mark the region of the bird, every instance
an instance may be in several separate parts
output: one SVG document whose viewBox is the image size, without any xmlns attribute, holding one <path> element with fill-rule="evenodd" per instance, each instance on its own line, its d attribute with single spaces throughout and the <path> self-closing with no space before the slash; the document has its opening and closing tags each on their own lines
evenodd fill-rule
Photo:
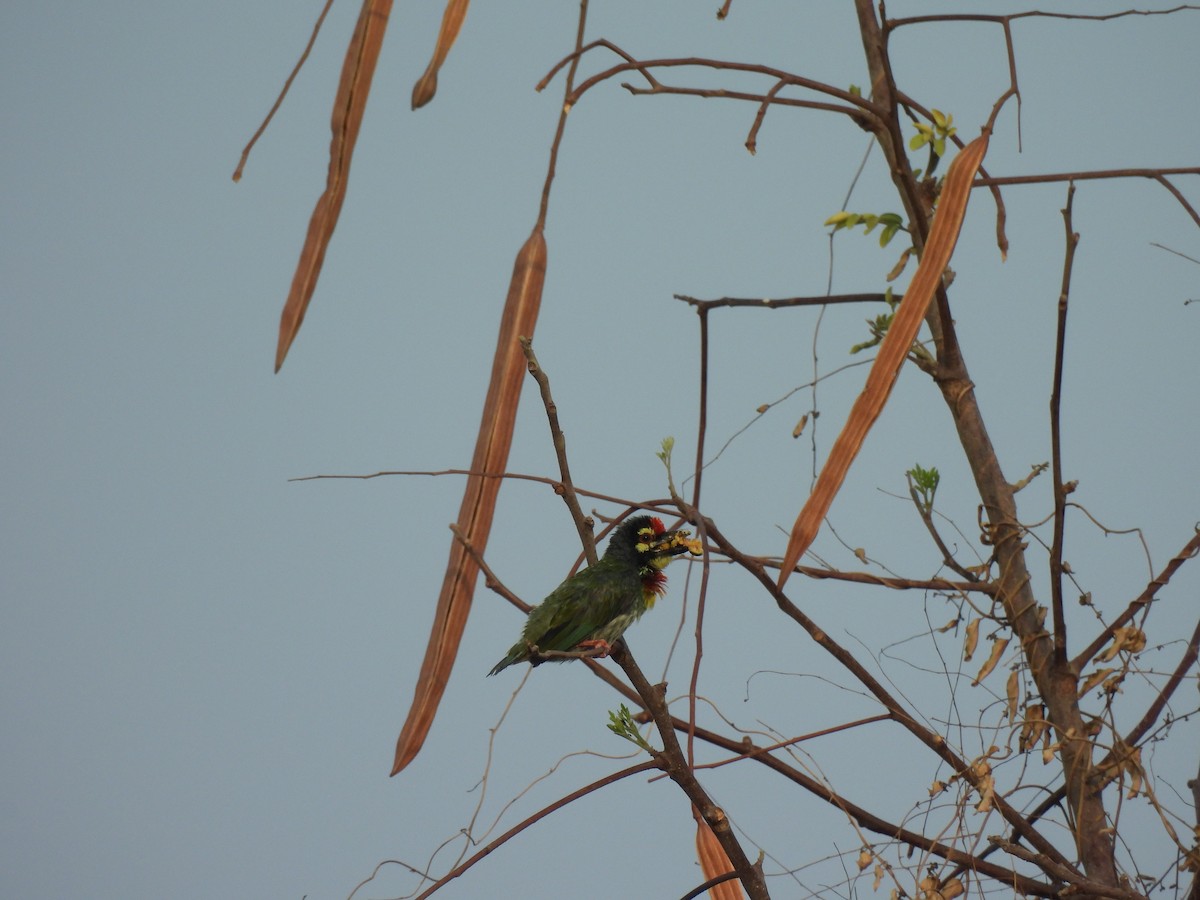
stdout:
<svg viewBox="0 0 1200 900">
<path fill-rule="evenodd" d="M 488 674 L 493 675 L 514 664 L 528 660 L 534 667 L 545 661 L 539 652 L 596 649 L 606 656 L 611 646 L 666 590 L 666 576 L 662 570 L 679 554 L 702 555 L 702 545 L 685 530 L 667 531 L 661 519 L 643 515 L 628 519 L 617 528 L 599 562 L 568 578 L 531 610 L 520 638 Z"/>
</svg>

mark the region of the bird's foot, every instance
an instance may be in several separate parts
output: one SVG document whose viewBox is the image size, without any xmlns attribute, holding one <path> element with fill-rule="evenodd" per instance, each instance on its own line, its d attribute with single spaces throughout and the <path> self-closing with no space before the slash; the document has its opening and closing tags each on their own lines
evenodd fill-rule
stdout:
<svg viewBox="0 0 1200 900">
<path fill-rule="evenodd" d="M 604 658 L 608 656 L 611 651 L 610 643 L 602 639 L 593 639 L 583 641 L 576 645 L 578 650 L 598 650 L 597 658 Z"/>
</svg>

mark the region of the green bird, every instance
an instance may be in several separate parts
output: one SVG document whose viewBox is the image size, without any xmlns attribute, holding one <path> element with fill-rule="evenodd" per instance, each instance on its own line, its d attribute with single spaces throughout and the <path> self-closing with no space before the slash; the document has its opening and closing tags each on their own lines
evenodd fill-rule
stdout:
<svg viewBox="0 0 1200 900">
<path fill-rule="evenodd" d="M 567 651 L 598 648 L 606 655 L 610 645 L 666 592 L 666 577 L 663 570 L 675 556 L 685 552 L 698 556 L 702 553 L 700 540 L 689 540 L 690 532 L 685 530 L 666 531 L 661 519 L 639 515 L 624 522 L 614 533 L 601 560 L 567 579 L 530 612 L 520 639 L 491 671 L 489 677 L 518 662 L 529 661 L 535 666 L 544 661 L 534 657 L 533 647 L 540 651 Z"/>
</svg>

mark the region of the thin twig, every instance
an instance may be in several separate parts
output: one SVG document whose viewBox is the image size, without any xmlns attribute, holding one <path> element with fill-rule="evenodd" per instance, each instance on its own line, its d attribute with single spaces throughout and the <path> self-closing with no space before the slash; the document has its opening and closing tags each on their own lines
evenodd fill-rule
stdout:
<svg viewBox="0 0 1200 900">
<path fill-rule="evenodd" d="M 931 537 L 942 554 L 944 564 L 971 583 L 978 582 L 979 578 L 962 566 L 953 556 L 941 537 L 933 521 L 931 512 L 920 499 L 910 474 L 906 473 L 906 478 L 912 503 Z"/>
<path fill-rule="evenodd" d="M 831 655 L 861 683 L 889 713 L 894 720 L 939 757 L 961 778 L 978 790 L 984 787 L 977 772 L 951 748 L 946 740 L 915 719 L 858 660 L 788 598 L 775 581 L 767 575 L 762 564 L 738 551 L 723 535 L 710 520 L 707 533 L 723 553 L 736 561 L 770 593 L 780 610 L 808 633 L 819 646 Z M 1033 846 L 1064 866 L 1070 867 L 1070 863 L 1046 837 L 1028 826 L 1023 815 L 997 794 L 994 798 L 995 806 L 1008 823 Z"/>
<path fill-rule="evenodd" d="M 557 121 L 555 134 L 551 145 L 546 175 L 540 200 L 536 231 L 542 231 L 546 221 L 550 194 L 553 181 L 555 177 L 558 154 L 565 131 L 565 127 L 571 104 L 565 99 Z M 564 98 L 569 98 L 574 90 L 574 81 L 583 47 L 583 39 L 585 34 L 589 0 L 580 0 L 580 8 L 575 45 L 576 51 L 570 58 L 570 64 L 564 87 Z"/>
<path fill-rule="evenodd" d="M 533 607 L 521 599 L 504 585 L 491 569 L 475 547 L 469 542 L 459 526 L 455 523 L 451 523 L 450 528 L 456 538 L 463 547 L 466 553 L 473 559 L 485 576 L 485 586 L 505 599 L 522 612 L 528 614 Z"/>
<path fill-rule="evenodd" d="M 1200 167 L 1167 167 L 1165 168 L 1135 168 L 1057 173 L 1049 173 L 1037 175 L 997 177 L 977 177 L 972 184 L 973 188 L 1007 185 L 1020 185 L 1089 180 L 1097 180 L 1123 178 L 1147 178 L 1162 184 L 1183 207 L 1196 224 L 1200 226 L 1200 214 L 1165 176 L 1187 174 L 1200 174 Z"/>
<path fill-rule="evenodd" d="M 643 75 L 652 86 L 658 83 L 649 72 L 644 70 L 633 56 L 606 39 L 598 39 L 583 46 L 577 46 L 576 50 L 558 62 L 538 83 L 535 87 L 536 91 L 540 92 L 545 89 L 553 78 L 562 67 L 581 58 L 584 53 L 596 48 L 605 48 L 622 57 Z"/>
<path fill-rule="evenodd" d="M 1167 15 L 1186 10 L 1200 11 L 1200 5 L 1182 4 L 1170 9 L 1162 10 L 1128 10 L 1106 14 L 1077 14 L 1041 11 L 1027 11 L 1004 15 L 994 14 L 940 14 L 908 17 L 890 20 L 889 24 L 893 28 L 926 23 L 940 23 L 956 21 L 1009 22 L 1019 19 L 1033 17 L 1074 20 L 1107 21 L 1133 16 Z"/>
<path fill-rule="evenodd" d="M 1145 896 L 1136 892 L 1105 884 L 1076 874 L 1071 870 L 1040 854 L 1032 852 L 1012 842 L 997 836 L 989 836 L 988 841 L 1014 856 L 1036 865 L 1052 876 L 1066 882 L 1076 889 L 1075 893 L 1089 893 L 1104 897 L 1119 898 L 1123 900 L 1146 900 Z"/>
<path fill-rule="evenodd" d="M 468 469 L 444 469 L 440 470 L 385 470 L 364 474 L 322 474 L 290 478 L 288 482 L 299 482 L 317 480 L 366 480 L 389 476 L 414 476 L 437 477 L 454 475 L 484 478 L 502 478 L 528 481 L 549 486 L 559 495 L 565 489 L 561 481 L 545 476 L 506 472 L 490 472 Z M 615 504 L 627 508 L 638 508 L 669 513 L 672 509 L 670 498 L 636 501 L 597 492 L 575 486 L 574 490 L 579 495 Z"/>
<path fill-rule="evenodd" d="M 973 592 L 994 595 L 1000 591 L 996 585 L 988 582 L 961 582 L 938 578 L 930 579 L 912 579 L 889 576 L 881 576 L 866 572 L 854 572 L 797 565 L 793 571 L 804 576 L 819 580 L 838 580 L 880 586 L 898 590 L 927 590 L 960 593 Z M 763 567 L 778 569 L 781 564 L 778 559 L 745 556 Z"/>
<path fill-rule="evenodd" d="M 307 59 L 314 45 L 324 21 L 332 5 L 333 0 L 327 0 L 315 23 L 308 42 L 288 77 L 270 110 L 243 150 L 231 179 L 235 182 L 240 181 L 251 150 L 265 131 L 284 100 L 295 78 Z"/>
<path fill-rule="evenodd" d="M 545 410 L 559 467 L 562 488 L 561 495 L 570 512 L 580 538 L 589 566 L 598 562 L 591 522 L 581 509 L 571 477 L 566 449 L 566 441 L 559 422 L 557 408 L 552 396 L 548 376 L 539 363 L 528 337 L 521 335 L 518 339 L 528 362 L 528 370 L 537 382 Z"/>
<path fill-rule="evenodd" d="M 694 752 L 697 692 L 700 667 L 703 655 L 703 627 L 706 608 L 707 589 L 711 570 L 711 560 L 703 517 L 697 514 L 689 517 L 697 529 L 697 536 L 705 549 L 703 554 L 701 582 L 698 594 L 694 639 L 695 652 L 693 659 L 688 691 L 689 709 L 688 713 L 687 760 L 689 766 L 694 766 L 695 761 Z M 693 471 L 693 486 L 690 507 L 680 506 L 684 510 L 698 510 L 700 502 L 707 425 L 709 338 L 708 307 L 696 306 L 700 335 L 699 407 L 697 428 L 696 453 Z"/>
<path fill-rule="evenodd" d="M 1069 292 L 1075 252 L 1080 236 L 1073 229 L 1072 214 L 1075 189 L 1074 182 L 1070 182 L 1065 207 L 1061 210 L 1066 233 L 1066 246 L 1058 307 L 1054 370 L 1050 401 L 1050 419 L 1054 512 L 1053 536 L 1049 562 L 1051 595 L 1054 629 L 1054 653 L 1059 663 L 1065 663 L 1067 640 L 1063 595 L 1063 549 L 1065 530 L 1067 490 L 1064 485 L 1062 471 L 1061 424 L 1061 402 Z"/>
<path fill-rule="evenodd" d="M 982 860 L 979 855 L 973 855 L 882 818 L 836 793 L 831 788 L 769 753 L 746 739 L 737 740 L 698 726 L 684 718 L 671 716 L 671 723 L 676 731 L 686 734 L 694 732 L 696 737 L 714 746 L 761 765 L 782 776 L 824 802 L 833 806 L 848 816 L 859 826 L 888 839 L 893 839 L 961 866 L 965 869 L 1011 884 L 1021 892 L 1031 896 L 1056 897 L 1058 888 L 1027 876 L 1013 873 L 1009 868 Z M 645 708 L 643 699 L 612 671 L 591 660 L 584 660 L 592 673 L 628 700 Z"/>
<path fill-rule="evenodd" d="M 1181 550 L 1147 586 L 1139 596 L 1129 603 L 1125 610 L 1112 621 L 1087 647 L 1071 660 L 1071 666 L 1077 673 L 1111 640 L 1116 630 L 1126 624 L 1152 601 L 1158 590 L 1166 585 L 1177 570 L 1186 562 L 1200 554 L 1200 531 L 1198 531 Z"/>
<path fill-rule="evenodd" d="M 769 98 L 765 95 L 738 91 L 710 90 L 670 87 L 654 81 L 649 89 L 635 88 L 628 84 L 622 85 L 633 94 L 678 94 L 709 97 L 724 97 L 831 111 L 845 114 L 859 122 L 865 118 L 877 122 L 882 109 L 872 102 L 835 86 L 764 65 L 696 57 L 645 60 L 629 60 L 594 75 L 582 82 L 567 98 L 567 106 L 574 106 L 581 96 L 593 87 L 623 72 L 634 70 L 646 75 L 652 69 L 685 67 L 708 68 L 720 71 L 736 71 L 763 75 L 787 84 L 827 95 L 847 105 L 779 97 Z"/>
<path fill-rule="evenodd" d="M 716 876 L 697 886 L 681 897 L 681 900 L 692 900 L 706 893 L 712 888 L 720 884 L 737 879 L 739 876 L 736 871 L 732 871 Z"/>
<path fill-rule="evenodd" d="M 418 896 L 415 900 L 424 900 L 450 881 L 458 877 L 493 851 L 537 822 L 563 807 L 593 792 L 632 775 L 659 768 L 659 764 L 653 760 L 648 760 L 619 771 L 583 787 L 563 797 L 528 817 L 482 848 L 478 852 L 443 876 Z"/>
<path fill-rule="evenodd" d="M 871 302 L 886 303 L 888 299 L 884 293 L 856 293 L 847 294 L 781 298 L 739 298 L 725 297 L 709 300 L 702 300 L 687 295 L 675 294 L 674 298 L 695 307 L 698 311 L 724 307 L 735 308 L 739 307 L 771 309 L 818 306 L 837 304 Z M 902 299 L 902 295 L 893 295 L 892 299 L 895 303 Z"/>
<path fill-rule="evenodd" d="M 1153 701 L 1141 719 L 1115 746 L 1135 747 L 1155 723 L 1177 688 L 1196 663 L 1200 649 L 1200 622 L 1198 622 L 1179 662 L 1166 683 L 1157 693 Z M 1111 750 L 1097 766 L 1098 771 L 1103 771 L 1112 760 L 1114 754 Z"/>
<path fill-rule="evenodd" d="M 1188 260 L 1196 264 L 1200 264 L 1200 260 L 1156 242 L 1150 242 L 1150 245 L 1170 253 Z"/>
<path fill-rule="evenodd" d="M 731 862 L 751 900 L 770 900 L 761 868 L 751 864 L 733 833 L 729 820 L 722 809 L 716 806 L 695 777 L 684 756 L 676 737 L 674 724 L 664 699 L 664 685 L 651 686 L 629 651 L 624 641 L 620 640 L 613 646 L 612 657 L 625 672 L 644 707 L 652 716 L 663 744 L 662 754 L 666 772 L 688 797 L 712 830 Z"/>
</svg>

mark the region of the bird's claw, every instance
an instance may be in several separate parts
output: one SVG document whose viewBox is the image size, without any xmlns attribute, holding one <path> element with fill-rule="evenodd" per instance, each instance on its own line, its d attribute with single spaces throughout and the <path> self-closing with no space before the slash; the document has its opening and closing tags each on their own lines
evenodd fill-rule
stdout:
<svg viewBox="0 0 1200 900">
<path fill-rule="evenodd" d="M 577 649 L 582 650 L 598 650 L 597 658 L 606 658 L 611 651 L 611 646 L 607 641 L 600 639 L 590 639 L 581 642 L 577 645 Z"/>
</svg>

